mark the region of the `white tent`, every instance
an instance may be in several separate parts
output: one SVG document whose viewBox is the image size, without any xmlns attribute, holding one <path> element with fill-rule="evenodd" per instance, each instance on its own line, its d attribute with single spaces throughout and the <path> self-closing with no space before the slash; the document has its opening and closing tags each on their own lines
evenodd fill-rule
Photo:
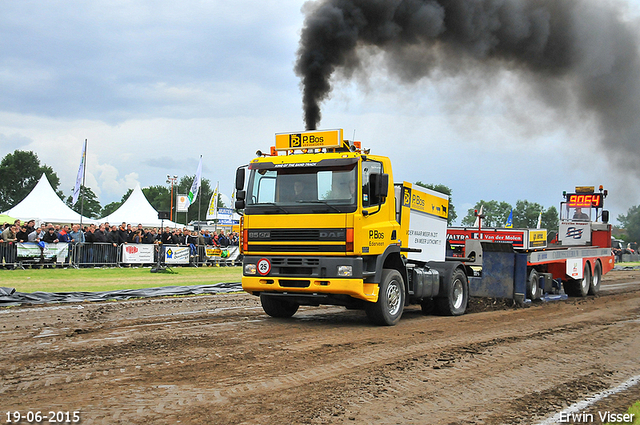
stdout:
<svg viewBox="0 0 640 425">
<path fill-rule="evenodd" d="M 25 199 L 4 213 L 10 216 L 20 219 L 24 221 L 33 219 L 39 222 L 67 224 L 80 223 L 82 217 L 82 223 L 97 223 L 92 219 L 83 217 L 79 214 L 67 206 L 57 195 L 43 172 L 43 174 L 38 183 Z"/>
<path fill-rule="evenodd" d="M 162 220 L 158 219 L 158 213 L 148 201 L 138 184 L 124 203 L 115 211 L 109 215 L 99 220 L 101 222 L 109 222 L 110 225 L 118 225 L 123 222 L 136 226 L 141 223 L 144 227 L 156 227 L 160 228 L 161 226 L 174 228 L 183 226 L 168 220 Z"/>
</svg>

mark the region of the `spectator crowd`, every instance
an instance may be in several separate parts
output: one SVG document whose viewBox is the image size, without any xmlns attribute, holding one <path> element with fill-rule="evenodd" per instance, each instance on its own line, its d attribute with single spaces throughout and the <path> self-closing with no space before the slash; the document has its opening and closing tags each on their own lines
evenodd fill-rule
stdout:
<svg viewBox="0 0 640 425">
<path fill-rule="evenodd" d="M 202 246 L 210 246 L 220 248 L 225 248 L 239 245 L 239 236 L 237 232 L 225 233 L 224 229 L 216 232 L 191 230 L 187 228 L 146 228 L 139 224 L 135 227 L 124 222 L 119 225 L 112 225 L 107 222 L 98 225 L 94 224 L 83 225 L 77 224 L 70 225 L 48 224 L 43 223 L 37 227 L 34 219 L 23 223 L 19 219 L 12 224 L 6 222 L 0 234 L 0 266 L 16 260 L 10 257 L 11 245 L 17 242 L 69 243 L 71 249 L 76 246 L 90 246 L 96 244 L 105 244 L 115 247 L 125 244 L 156 244 L 197 247 Z"/>
</svg>

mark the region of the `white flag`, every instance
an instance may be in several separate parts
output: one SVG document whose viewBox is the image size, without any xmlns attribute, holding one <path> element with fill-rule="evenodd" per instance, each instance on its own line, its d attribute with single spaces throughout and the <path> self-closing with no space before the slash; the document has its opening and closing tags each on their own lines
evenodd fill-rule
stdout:
<svg viewBox="0 0 640 425">
<path fill-rule="evenodd" d="M 195 178 L 192 185 L 190 190 L 187 196 L 188 196 L 189 201 L 189 205 L 192 205 L 196 199 L 200 185 L 201 181 L 202 161 L 202 156 L 200 156 L 200 159 Z"/>
<path fill-rule="evenodd" d="M 84 176 L 84 168 L 86 155 L 87 139 L 85 139 L 82 152 L 81 162 L 78 171 L 75 186 L 73 193 L 72 201 L 72 205 L 75 205 L 79 197 L 83 178 Z"/>
<path fill-rule="evenodd" d="M 539 215 L 536 228 L 539 229 L 541 229 L 541 214 L 542 214 L 540 211 Z"/>
<path fill-rule="evenodd" d="M 481 222 L 481 217 L 483 213 L 483 205 L 481 205 L 480 209 L 476 217 L 475 221 L 473 225 L 475 227 L 479 227 Z"/>
</svg>

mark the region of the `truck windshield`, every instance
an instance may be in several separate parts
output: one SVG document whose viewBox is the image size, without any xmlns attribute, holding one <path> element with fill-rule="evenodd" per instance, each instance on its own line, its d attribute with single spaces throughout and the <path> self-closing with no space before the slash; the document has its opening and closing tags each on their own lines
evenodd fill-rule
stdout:
<svg viewBox="0 0 640 425">
<path fill-rule="evenodd" d="M 357 205 L 357 184 L 356 163 L 343 166 L 327 167 L 264 168 L 252 169 L 248 182 L 245 214 L 279 214 L 283 212 L 300 214 L 309 213 L 318 213 L 355 212 Z"/>
<path fill-rule="evenodd" d="M 591 221 L 591 208 L 587 207 L 582 208 L 578 207 L 571 207 L 566 203 L 561 203 L 561 220 L 568 221 Z"/>
</svg>

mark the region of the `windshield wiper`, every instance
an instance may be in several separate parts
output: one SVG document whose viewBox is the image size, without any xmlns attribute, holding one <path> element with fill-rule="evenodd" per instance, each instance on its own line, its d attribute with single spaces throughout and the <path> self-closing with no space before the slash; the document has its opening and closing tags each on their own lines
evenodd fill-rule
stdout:
<svg viewBox="0 0 640 425">
<path fill-rule="evenodd" d="M 322 204 L 327 206 L 331 208 L 337 212 L 342 212 L 341 210 L 330 204 L 326 201 L 322 200 L 301 200 L 296 202 L 301 203 L 307 203 Z"/>
<path fill-rule="evenodd" d="M 281 211 L 285 213 L 285 214 L 289 214 L 289 211 L 288 211 L 281 206 L 275 203 L 265 202 L 263 203 L 253 204 L 252 206 L 258 207 L 265 206 L 273 206 L 277 208 Z"/>
</svg>

